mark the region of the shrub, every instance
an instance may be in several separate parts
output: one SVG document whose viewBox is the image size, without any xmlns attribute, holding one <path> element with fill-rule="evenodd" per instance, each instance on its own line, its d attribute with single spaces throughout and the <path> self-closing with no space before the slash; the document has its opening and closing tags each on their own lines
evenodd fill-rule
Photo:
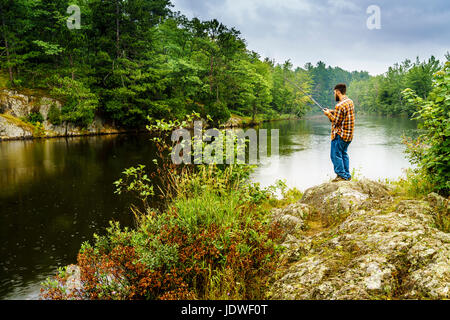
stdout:
<svg viewBox="0 0 450 320">
<path fill-rule="evenodd" d="M 105 236 L 95 236 L 94 244 L 84 243 L 78 255 L 82 286 L 81 290 L 67 294 L 64 288 L 67 277 L 61 273 L 55 279 L 44 282 L 43 297 L 49 299 L 247 299 L 264 299 L 267 288 L 268 277 L 275 269 L 281 248 L 278 244 L 282 233 L 278 225 L 271 222 L 268 206 L 263 204 L 274 200 L 277 187 L 264 189 L 248 182 L 251 166 L 240 165 L 220 166 L 215 165 L 175 166 L 168 161 L 167 153 L 171 148 L 165 134 L 181 123 L 158 121 L 157 125 L 148 127 L 154 134 L 153 140 L 159 149 L 158 170 L 153 174 L 146 174 L 144 165 L 124 170 L 124 177 L 116 182 L 117 193 L 130 192 L 138 197 L 142 205 L 140 209 L 133 207 L 136 218 L 136 229 L 121 228 L 118 223 L 112 223 Z M 150 208 L 147 199 L 155 195 L 154 190 L 161 190 L 167 201 L 166 205 L 159 211 Z M 288 194 L 284 184 L 278 183 L 283 194 Z"/>
<path fill-rule="evenodd" d="M 93 122 L 96 111 L 98 107 L 99 101 L 97 94 L 90 92 L 92 91 L 81 82 L 67 77 L 62 78 L 55 76 L 49 78 L 50 85 L 52 85 L 51 94 L 64 101 L 64 105 L 62 107 L 62 114 L 63 120 L 84 126 L 87 126 Z"/>
<path fill-rule="evenodd" d="M 28 115 L 27 120 L 27 121 L 33 124 L 42 123 L 44 120 L 43 115 L 39 112 L 32 112 Z"/>
<path fill-rule="evenodd" d="M 271 193 L 266 193 L 266 197 L 257 197 L 262 200 L 256 203 L 248 200 L 255 196 L 255 191 L 251 188 L 230 191 L 226 193 L 219 192 L 208 182 L 200 189 L 191 189 L 189 193 L 181 194 L 160 214 L 148 209 L 147 213 L 137 216 L 137 226 L 135 230 L 120 228 L 117 223 L 112 223 L 105 236 L 96 236 L 94 244 L 85 243 L 78 256 L 78 265 L 81 270 L 82 290 L 69 296 L 64 294 L 63 290 L 55 290 L 64 286 L 47 286 L 44 298 L 108 299 L 262 299 L 266 290 L 266 278 L 275 268 L 278 254 L 280 249 L 277 244 L 280 234 L 278 227 L 270 223 L 268 211 L 260 209 L 259 204 L 270 197 Z M 60 277 L 57 281 L 64 283 L 64 278 Z"/>
<path fill-rule="evenodd" d="M 393 190 L 395 195 L 406 196 L 416 198 L 423 198 L 434 190 L 434 185 L 432 181 L 430 181 L 430 177 L 426 174 L 420 169 L 407 169 L 405 172 L 406 175 L 405 178 L 399 178 L 398 180 L 392 181 L 387 180 L 394 188 Z"/>
<path fill-rule="evenodd" d="M 231 114 L 226 104 L 226 103 L 219 101 L 214 101 L 216 102 L 212 103 L 208 111 L 212 118 L 220 123 L 223 123 L 227 121 L 231 116 Z"/>
<path fill-rule="evenodd" d="M 52 104 L 50 107 L 47 117 L 50 123 L 51 123 L 54 125 L 60 125 L 62 122 L 61 111 L 56 105 Z"/>
<path fill-rule="evenodd" d="M 418 111 L 415 115 L 421 122 L 421 127 L 425 132 L 418 139 L 407 143 L 408 148 L 411 159 L 418 164 L 420 169 L 428 176 L 430 181 L 434 184 L 435 190 L 444 195 L 448 195 L 450 190 L 450 123 L 449 119 L 450 101 L 450 62 L 446 62 L 445 67 L 434 75 L 433 88 L 426 100 L 418 96 L 415 92 L 410 89 L 404 90 L 403 94 L 408 103 L 417 105 Z"/>
</svg>

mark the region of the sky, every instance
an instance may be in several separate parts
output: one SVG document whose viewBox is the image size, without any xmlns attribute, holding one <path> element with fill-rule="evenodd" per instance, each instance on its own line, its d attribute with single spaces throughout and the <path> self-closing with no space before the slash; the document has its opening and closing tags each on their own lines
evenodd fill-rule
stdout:
<svg viewBox="0 0 450 320">
<path fill-rule="evenodd" d="M 202 20 L 216 19 L 229 27 L 234 27 L 239 30 L 246 41 L 249 49 L 258 52 L 262 58 L 268 57 L 281 64 L 289 58 L 294 65 L 302 67 L 308 62 L 315 64 L 320 60 L 331 66 L 338 66 L 346 70 L 368 71 L 372 76 L 386 72 L 388 67 L 407 58 L 413 61 L 418 57 L 422 60 L 427 59 L 432 55 L 443 61 L 445 53 L 450 50 L 450 0 L 289 0 L 172 0 L 174 11 L 178 11 L 190 18 L 196 17 Z M 367 21 L 374 25 L 373 11 L 367 12 L 368 8 L 374 4 L 380 9 L 380 29 L 368 29 Z"/>
</svg>

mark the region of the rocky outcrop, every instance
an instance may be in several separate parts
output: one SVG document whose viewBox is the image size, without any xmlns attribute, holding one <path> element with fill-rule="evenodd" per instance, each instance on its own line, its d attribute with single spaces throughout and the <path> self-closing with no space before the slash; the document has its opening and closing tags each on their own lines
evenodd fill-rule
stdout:
<svg viewBox="0 0 450 320">
<path fill-rule="evenodd" d="M 30 127 L 22 126 L 9 120 L 9 119 L 4 117 L 0 114 L 0 140 L 8 138 L 9 139 L 21 139 L 30 138 L 34 135 Z"/>
<path fill-rule="evenodd" d="M 111 134 L 124 132 L 106 124 L 100 117 L 95 117 L 94 121 L 86 128 L 82 128 L 70 123 L 65 122 L 60 125 L 55 125 L 50 122 L 48 118 L 49 111 L 53 106 L 61 111 L 61 102 L 55 99 L 43 96 L 31 95 L 23 94 L 14 90 L 4 89 L 0 91 L 0 140 L 6 140 L 23 139 L 37 137 L 48 137 L 71 136 L 102 134 Z M 31 124 L 24 121 L 31 113 L 40 113 L 44 120 L 39 128 Z"/>
<path fill-rule="evenodd" d="M 306 228 L 305 220 L 313 213 L 313 209 L 309 205 L 301 203 L 297 203 L 289 205 L 285 208 L 277 208 L 272 210 L 272 221 L 278 224 L 283 232 L 282 238 L 286 247 L 289 247 L 289 244 L 291 241 L 297 239 L 295 238 L 302 230 L 303 232 Z"/>
<path fill-rule="evenodd" d="M 449 201 L 435 194 L 431 194 L 424 200 L 399 200 L 390 196 L 387 187 L 379 183 L 364 179 L 359 181 L 328 183 L 307 190 L 299 203 L 283 211 L 284 216 L 297 216 L 295 208 L 307 205 L 310 212 L 318 211 L 318 220 L 333 214 L 338 217 L 331 226 L 319 229 L 316 233 L 298 232 L 299 229 L 308 229 L 308 219 L 301 219 L 296 226 L 290 218 L 288 226 L 289 234 L 283 244 L 287 249 L 284 254 L 285 266 L 274 275 L 274 282 L 267 297 L 274 299 L 384 299 L 388 298 L 411 299 L 450 299 L 450 234 L 436 228 L 436 212 L 443 209 L 448 216 Z"/>
<path fill-rule="evenodd" d="M 325 183 L 315 187 L 306 190 L 301 202 L 312 206 L 324 214 L 331 214 L 348 211 L 357 207 L 367 200 L 376 198 L 379 199 L 389 197 L 388 188 L 383 184 L 366 179 L 363 179 L 359 181 L 352 181 L 341 183 Z"/>
<path fill-rule="evenodd" d="M 226 122 L 220 125 L 220 128 L 236 128 L 241 127 L 243 126 L 243 122 L 242 118 L 232 115 Z"/>
</svg>

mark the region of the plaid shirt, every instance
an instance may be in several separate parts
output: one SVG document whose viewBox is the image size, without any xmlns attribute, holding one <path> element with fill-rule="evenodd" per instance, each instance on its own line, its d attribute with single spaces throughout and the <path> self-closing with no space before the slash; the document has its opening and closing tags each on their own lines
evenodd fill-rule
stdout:
<svg viewBox="0 0 450 320">
<path fill-rule="evenodd" d="M 334 140 L 337 133 L 345 142 L 351 142 L 353 138 L 354 127 L 355 121 L 355 117 L 354 106 L 353 101 L 346 96 L 344 96 L 342 101 L 336 105 L 335 110 L 327 114 L 328 117 L 332 123 L 331 136 L 331 140 Z"/>
</svg>

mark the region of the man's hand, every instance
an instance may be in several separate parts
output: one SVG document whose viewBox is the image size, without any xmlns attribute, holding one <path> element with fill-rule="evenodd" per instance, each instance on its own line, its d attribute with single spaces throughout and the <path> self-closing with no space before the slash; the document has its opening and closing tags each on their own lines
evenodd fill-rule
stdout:
<svg viewBox="0 0 450 320">
<path fill-rule="evenodd" d="M 330 122 L 332 122 L 332 120 L 329 115 L 334 113 L 335 111 L 336 110 L 331 110 L 327 108 L 326 107 L 323 111 L 325 115 L 329 118 Z"/>
</svg>

